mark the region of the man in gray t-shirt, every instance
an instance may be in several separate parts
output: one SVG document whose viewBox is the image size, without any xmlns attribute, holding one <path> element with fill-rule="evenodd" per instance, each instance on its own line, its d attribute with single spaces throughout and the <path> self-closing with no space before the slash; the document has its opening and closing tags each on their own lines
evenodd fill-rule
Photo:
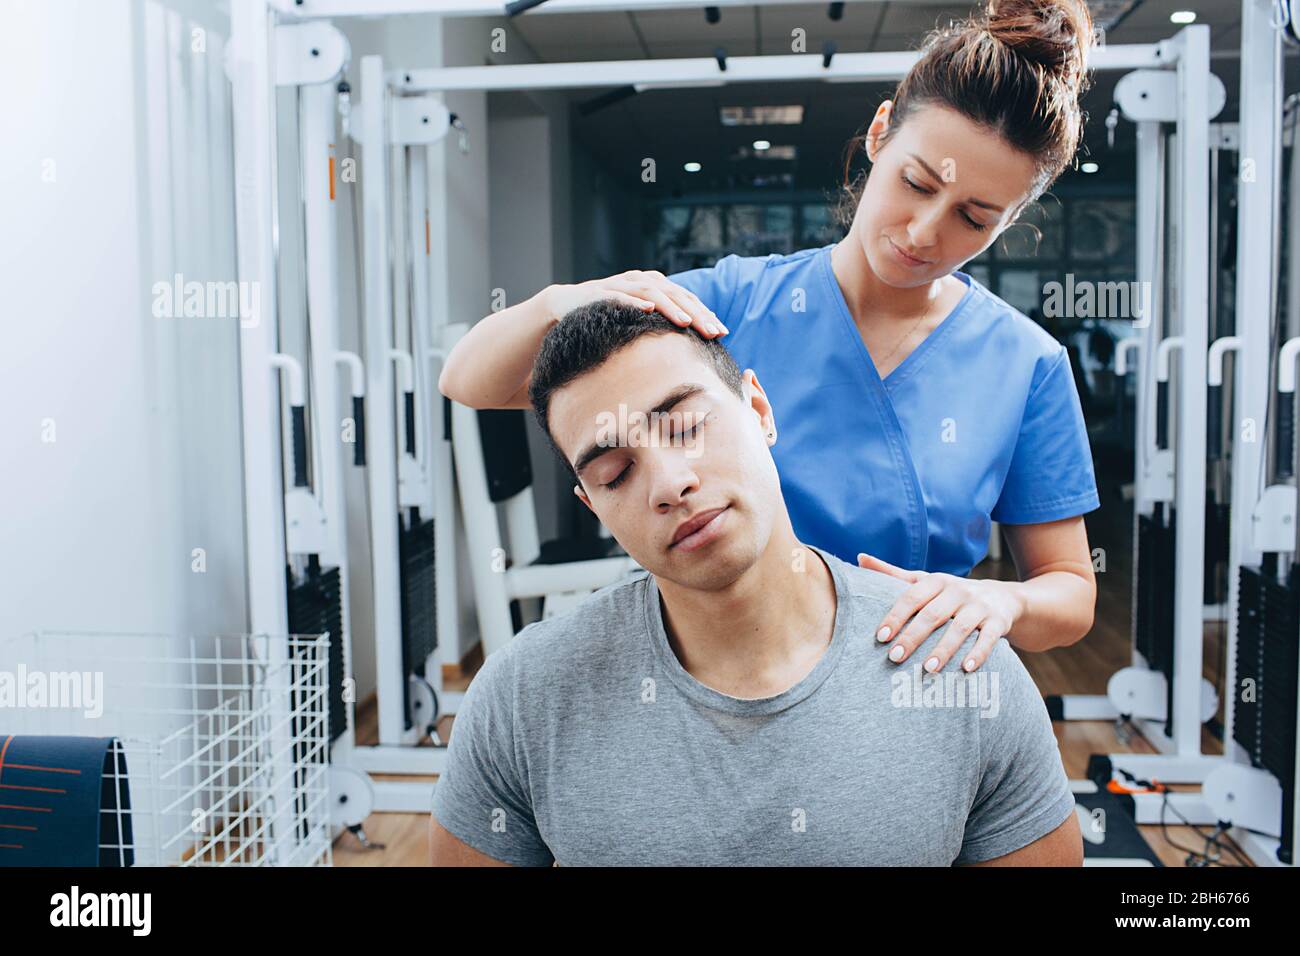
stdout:
<svg viewBox="0 0 1300 956">
<path fill-rule="evenodd" d="M 888 647 L 870 638 L 905 583 L 852 565 L 793 536 L 768 447 L 775 439 L 775 417 L 751 370 L 734 374 L 705 341 L 637 311 L 600 304 L 570 314 L 547 334 L 531 377 L 531 397 L 543 427 L 575 475 L 575 490 L 643 569 L 599 591 L 567 614 L 530 625 L 484 663 L 467 692 L 453 727 L 447 766 L 435 789 L 431 842 L 434 863 L 545 865 L 945 865 L 987 862 L 1077 866 L 1083 856 L 1073 800 L 1043 700 L 1013 650 L 1001 641 L 979 671 L 929 673 L 888 660 Z M 665 436 L 678 442 L 635 441 L 622 429 L 615 441 L 599 433 L 604 412 L 616 408 L 684 411 L 688 428 Z M 924 650 L 943 638 L 942 628 L 927 639 Z"/>
</svg>

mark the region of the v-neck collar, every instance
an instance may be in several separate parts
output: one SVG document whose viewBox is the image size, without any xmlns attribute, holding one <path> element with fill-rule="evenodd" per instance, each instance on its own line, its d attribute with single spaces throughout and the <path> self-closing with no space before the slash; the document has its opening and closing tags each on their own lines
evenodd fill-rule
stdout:
<svg viewBox="0 0 1300 956">
<path fill-rule="evenodd" d="M 879 373 L 858 328 L 833 270 L 831 254 L 836 244 L 825 246 L 822 252 L 822 272 L 842 318 L 851 328 L 869 370 L 886 389 L 890 389 L 909 376 L 921 362 L 926 354 L 946 336 L 975 294 L 975 283 L 970 276 L 960 271 L 952 273 L 968 286 L 963 296 L 943 319 L 909 354 L 902 362 L 882 378 Z"/>
</svg>

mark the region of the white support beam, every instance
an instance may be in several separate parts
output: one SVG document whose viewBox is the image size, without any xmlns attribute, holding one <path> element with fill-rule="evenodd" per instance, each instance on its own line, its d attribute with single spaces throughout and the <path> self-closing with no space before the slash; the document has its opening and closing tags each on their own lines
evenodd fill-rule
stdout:
<svg viewBox="0 0 1300 956">
<path fill-rule="evenodd" d="M 398 528 L 399 514 L 396 471 L 397 455 L 392 364 L 388 357 L 393 346 L 388 239 L 387 91 L 383 78 L 383 58 L 372 55 L 361 60 L 362 119 L 364 124 L 360 164 L 363 188 L 365 313 L 363 318 L 367 382 L 366 458 L 370 505 L 374 638 L 375 642 L 380 744 L 393 745 L 401 743 L 404 727 L 401 651 L 402 633 Z"/>
<path fill-rule="evenodd" d="M 315 18 L 324 17 L 374 16 L 431 13 L 447 17 L 482 17 L 505 16 L 506 0 L 270 0 L 284 14 Z M 826 19 L 827 0 L 700 0 L 548 0 L 520 16 L 574 13 L 613 13 L 674 10 L 694 11 L 702 25 L 706 25 L 703 9 L 706 5 L 722 8 L 725 21 L 727 8 L 748 8 L 764 6 L 808 6 L 810 18 Z M 951 0 L 893 0 L 894 4 L 924 7 L 952 6 Z"/>
<path fill-rule="evenodd" d="M 1199 755 L 1202 726 L 1199 689 L 1202 681 L 1203 653 L 1204 506 L 1206 486 L 1206 437 L 1208 322 L 1209 54 L 1209 27 L 1194 24 L 1181 30 L 1175 39 L 1179 45 L 1177 151 L 1172 158 L 1178 163 L 1180 188 L 1173 200 L 1181 205 L 1179 220 L 1182 232 L 1173 266 L 1180 292 L 1178 302 L 1179 334 L 1183 341 L 1177 378 L 1176 497 L 1176 563 L 1175 570 L 1173 735 L 1179 756 Z"/>
<path fill-rule="evenodd" d="M 1235 359 L 1232 441 L 1232 516 L 1229 546 L 1229 647 L 1235 649 L 1238 636 L 1238 577 L 1242 565 L 1258 566 L 1263 556 L 1253 547 L 1251 517 L 1260 499 L 1266 440 L 1243 440 L 1246 422 L 1251 422 L 1249 434 L 1263 437 L 1270 391 L 1269 352 L 1274 290 L 1279 287 L 1271 245 L 1278 224 L 1280 200 L 1283 78 L 1280 34 L 1271 24 L 1272 0 L 1243 0 L 1241 88 L 1251 90 L 1251 96 L 1241 98 L 1239 133 L 1236 332 L 1243 344 Z M 1234 700 L 1236 653 L 1227 654 L 1227 697 Z M 1228 707 L 1225 725 L 1225 747 L 1231 749 L 1235 713 Z"/>
<path fill-rule="evenodd" d="M 727 57 L 724 72 L 713 58 L 649 59 L 435 68 L 392 71 L 388 77 L 391 86 L 400 93 L 592 88 L 626 86 L 642 88 L 690 87 L 736 83 L 820 80 L 831 82 L 883 82 L 900 80 L 920 55 L 915 51 L 839 54 L 824 68 L 820 54 Z M 1090 57 L 1090 68 L 1101 71 L 1172 67 L 1172 48 L 1164 44 L 1134 44 L 1100 48 Z"/>
<path fill-rule="evenodd" d="M 271 363 L 278 350 L 274 234 L 276 123 L 274 108 L 275 64 L 271 14 L 264 0 L 232 0 L 228 75 L 231 80 L 234 147 L 237 263 L 239 281 L 259 291 L 251 300 L 260 304 L 260 313 L 241 317 L 239 330 L 243 451 L 245 534 L 249 633 L 268 635 L 275 694 L 272 712 L 272 753 L 289 754 L 292 746 L 286 718 L 288 705 L 287 668 L 274 666 L 287 659 L 288 608 L 285 581 L 286 553 L 278 376 Z M 291 857 L 294 835 L 292 820 L 292 778 L 283 759 L 275 759 L 269 767 L 275 810 L 269 822 L 269 859 L 280 863 Z"/>
</svg>

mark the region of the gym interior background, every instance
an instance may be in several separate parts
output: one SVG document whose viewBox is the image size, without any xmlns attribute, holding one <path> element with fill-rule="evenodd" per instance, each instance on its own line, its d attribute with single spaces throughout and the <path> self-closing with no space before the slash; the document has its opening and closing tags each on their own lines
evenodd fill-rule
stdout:
<svg viewBox="0 0 1300 956">
<path fill-rule="evenodd" d="M 444 411 L 418 347 L 437 352 L 439 327 L 474 321 L 543 287 L 639 268 L 673 273 L 727 256 L 781 253 L 835 242 L 844 234 L 829 212 L 842 176 L 843 149 L 894 84 L 809 78 L 660 88 L 623 85 L 432 91 L 445 127 L 429 140 L 392 117 L 387 179 L 368 179 L 363 155 L 374 121 L 364 59 L 378 56 L 392 96 L 407 70 L 785 56 L 800 29 L 814 58 L 911 51 L 934 25 L 972 12 L 969 2 L 721 3 L 716 19 L 700 4 L 507 14 L 467 0 L 445 17 L 397 0 L 366 4 L 268 2 L 276 22 L 329 27 L 323 38 L 273 40 L 281 70 L 294 55 L 340 59 L 338 72 L 279 79 L 262 105 L 271 121 L 241 128 L 256 97 L 230 81 L 258 61 L 230 54 L 246 0 L 6 3 L 0 69 L 12 97 L 0 170 L 6 312 L 0 393 L 5 432 L 0 522 L 0 641 L 11 642 L 0 670 L 39 660 L 39 648 L 122 687 L 141 677 L 112 647 L 162 673 L 179 656 L 204 663 L 252 652 L 237 636 L 260 632 L 251 581 L 274 581 L 288 630 L 347 632 L 349 647 L 289 649 L 294 668 L 310 660 L 329 684 L 346 669 L 347 695 L 320 735 L 336 757 L 320 778 L 321 793 L 348 793 L 360 819 L 334 808 L 320 823 L 321 845 L 281 861 L 422 866 L 433 756 L 451 732 L 455 701 L 482 660 L 479 599 L 469 575 L 439 576 L 467 563 L 464 529 L 440 539 L 417 522 L 376 538 L 373 471 L 453 525 L 466 518 L 427 442 L 444 437 Z M 1138 407 L 1146 365 L 1117 375 L 1120 342 L 1135 335 L 1131 318 L 1043 315 L 1044 286 L 1056 281 L 1137 282 L 1143 226 L 1166 230 L 1165 267 L 1176 247 L 1178 187 L 1162 177 L 1158 220 L 1143 220 L 1136 122 L 1114 112 L 1122 69 L 1095 73 L 1079 160 L 1024 219 L 965 269 L 1067 346 L 1091 439 L 1102 506 L 1086 518 L 1100 573 L 1095 629 L 1074 647 L 1024 657 L 1045 698 L 1104 697 L 1113 674 L 1133 665 L 1135 636 L 1158 671 L 1162 599 L 1173 587 L 1174 544 L 1134 518 Z M 1209 28 L 1210 70 L 1222 84 L 1222 108 L 1211 116 L 1208 342 L 1237 334 L 1241 105 L 1275 95 L 1242 83 L 1243 4 L 1218 0 L 1092 0 L 1108 48 L 1161 43 L 1191 24 Z M 1203 677 L 1215 691 L 1215 710 L 1201 728 L 1201 752 L 1224 754 L 1233 566 L 1228 553 L 1233 500 L 1230 435 L 1207 454 Z M 1293 99 L 1300 90 L 1300 45 L 1283 40 L 1277 163 L 1269 165 L 1278 221 L 1269 348 L 1300 335 L 1300 306 L 1292 286 Z M 352 378 L 342 357 L 334 400 L 363 399 L 366 425 L 389 422 L 390 461 L 323 460 L 315 423 L 322 374 L 312 366 L 322 333 L 368 369 Z M 329 90 L 333 322 L 318 329 L 308 176 L 312 82 Z M 244 281 L 256 270 L 282 375 L 250 388 L 248 323 L 186 310 L 187 284 Z M 538 540 L 590 539 L 601 532 L 571 491 L 532 417 L 521 416 Z M 1261 861 L 1227 837 L 1159 812 L 1137 813 L 1138 842 L 1123 854 L 1164 866 Z M 1084 782 L 1097 775 L 1096 755 L 1160 753 L 1132 719 L 1062 719 L 1054 722 L 1068 776 Z M 365 319 L 376 301 L 392 303 L 395 387 L 412 381 L 419 406 L 356 392 L 379 357 Z M 292 549 L 298 522 L 319 522 L 344 578 Z M 239 162 L 243 128 L 275 132 L 264 177 Z M 1280 781 L 1285 801 L 1295 801 L 1295 612 L 1288 596 L 1292 779 Z M 278 496 L 256 493 L 250 470 L 276 457 L 251 445 L 279 442 Z M 226 862 L 231 834 L 188 843 L 191 862 Z M 367 276 L 367 243 L 376 241 L 391 270 L 383 299 Z M 254 551 L 268 514 L 289 550 L 278 562 Z M 1280 441 L 1270 432 L 1271 482 L 1295 489 Z M 76 732 L 73 726 L 16 711 L 28 734 Z M 426 207 L 407 217 L 414 162 L 427 174 Z M 234 781 L 195 800 L 256 799 Z M 273 196 L 251 224 L 241 221 L 241 197 Z M 1006 556 L 982 562 L 976 576 L 1015 576 Z M 219 706 L 189 700 L 187 720 L 212 720 Z M 533 597 L 512 607 L 515 624 L 541 611 Z M 414 472 L 398 460 L 418 424 Z M 162 734 L 138 715 L 130 739 Z M 384 218 L 373 218 L 378 188 L 390 192 Z M 400 599 L 387 618 L 378 613 L 383 591 Z M 376 577 L 381 542 L 393 571 Z M 295 453 L 312 460 L 306 476 L 295 475 Z M 382 731 L 384 692 L 396 722 Z M 293 700 L 295 719 L 307 720 L 311 705 Z M 513 520 L 493 502 L 506 538 Z M 437 630 L 436 648 L 413 632 Z"/>
</svg>

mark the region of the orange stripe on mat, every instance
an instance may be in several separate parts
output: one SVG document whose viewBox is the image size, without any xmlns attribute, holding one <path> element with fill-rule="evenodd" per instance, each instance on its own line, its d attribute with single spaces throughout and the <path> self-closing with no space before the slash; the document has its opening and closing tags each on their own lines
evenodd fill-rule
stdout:
<svg viewBox="0 0 1300 956">
<path fill-rule="evenodd" d="M 78 769 L 50 767 L 35 765 L 16 764 L 12 763 L 7 766 L 19 769 L 23 769 L 46 772 L 65 773 L 80 775 L 82 771 Z"/>
<path fill-rule="evenodd" d="M 6 784 L 0 784 L 0 789 L 9 789 L 30 791 L 63 794 L 67 793 L 66 789 L 58 788 L 54 788 Z"/>
</svg>

